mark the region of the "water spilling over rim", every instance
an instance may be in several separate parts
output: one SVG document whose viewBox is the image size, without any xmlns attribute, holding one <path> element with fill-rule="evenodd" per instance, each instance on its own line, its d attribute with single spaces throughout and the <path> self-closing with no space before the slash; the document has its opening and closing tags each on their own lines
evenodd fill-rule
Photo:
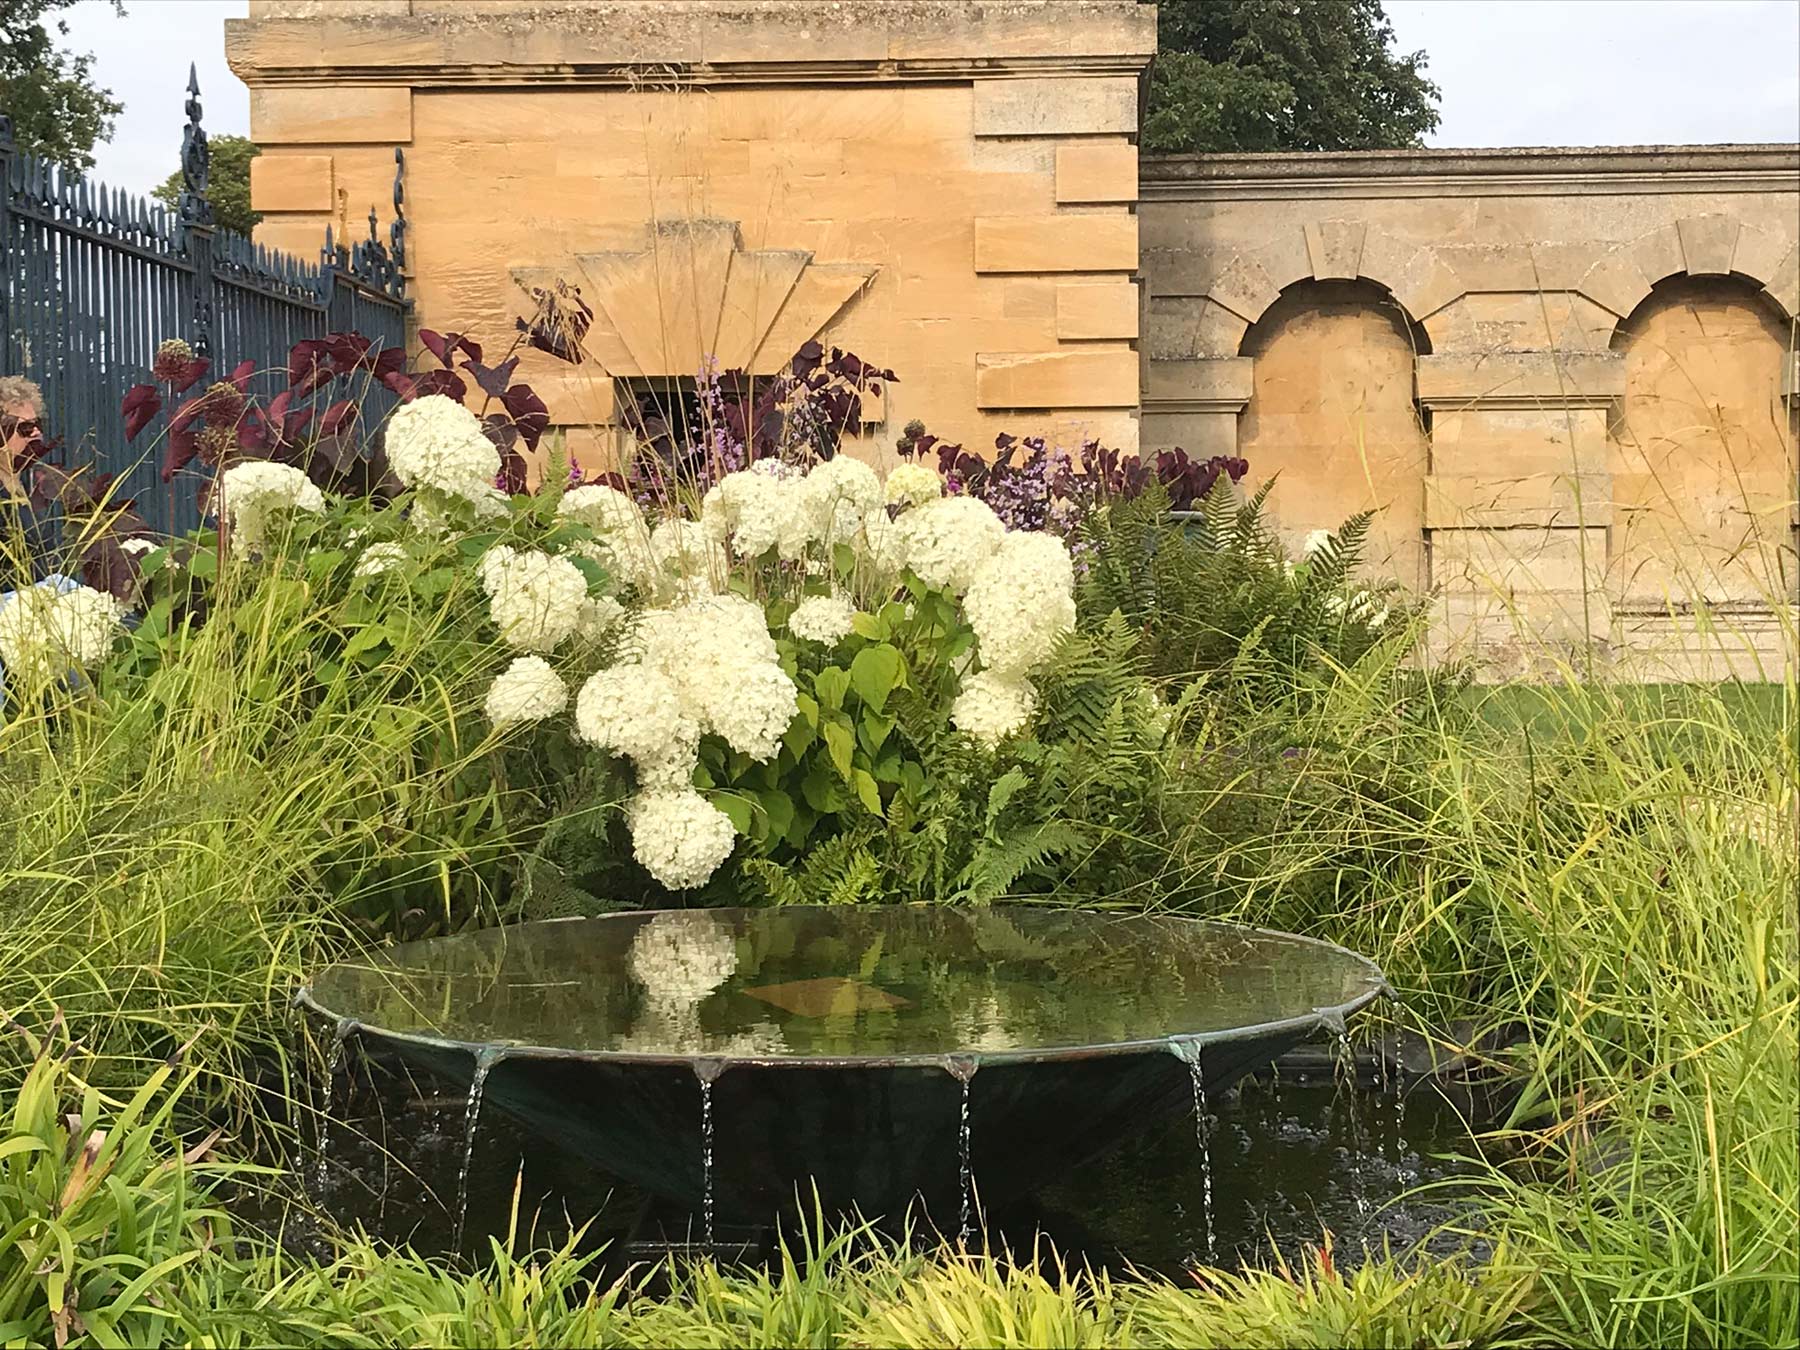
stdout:
<svg viewBox="0 0 1800 1350">
<path fill-rule="evenodd" d="M 348 1029 L 431 1050 L 461 1052 L 481 1061 L 526 1059 L 686 1066 L 709 1082 L 727 1068 L 936 1068 L 968 1072 L 976 1065 L 1069 1061 L 1167 1051 L 1190 1063 L 1209 1045 L 1340 1032 L 1347 1018 L 1390 989 L 1369 960 L 1323 940 L 1190 918 L 1015 905 L 977 910 L 908 906 L 632 911 L 588 919 L 542 921 L 401 945 L 369 961 L 330 965 L 299 993 L 297 1002 Z"/>
</svg>

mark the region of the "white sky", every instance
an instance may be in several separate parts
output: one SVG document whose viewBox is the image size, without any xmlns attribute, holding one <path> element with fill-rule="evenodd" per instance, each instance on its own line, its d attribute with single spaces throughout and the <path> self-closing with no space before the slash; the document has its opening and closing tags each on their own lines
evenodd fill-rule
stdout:
<svg viewBox="0 0 1800 1350">
<path fill-rule="evenodd" d="M 1443 90 L 1441 127 L 1430 143 L 1444 146 L 1641 144 L 1800 140 L 1800 0 L 1385 0 L 1402 51 L 1426 50 L 1430 74 Z M 126 18 L 117 18 L 107 0 L 83 0 L 68 12 L 71 46 L 96 53 L 95 76 L 126 104 L 110 144 L 97 148 L 96 177 L 110 184 L 145 192 L 178 166 L 187 64 L 196 61 L 209 131 L 245 133 L 248 129 L 248 93 L 224 64 L 223 20 L 246 12 L 246 0 L 126 0 Z"/>
</svg>

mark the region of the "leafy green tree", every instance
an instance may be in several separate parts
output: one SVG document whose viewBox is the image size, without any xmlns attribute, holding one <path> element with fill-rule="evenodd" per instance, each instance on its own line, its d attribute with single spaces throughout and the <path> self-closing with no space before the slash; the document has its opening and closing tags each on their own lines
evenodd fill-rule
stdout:
<svg viewBox="0 0 1800 1350">
<path fill-rule="evenodd" d="M 210 137 L 210 166 L 208 195 L 217 227 L 248 236 L 262 216 L 251 208 L 250 186 L 250 163 L 261 151 L 247 137 L 224 134 Z M 178 205 L 182 186 L 181 173 L 177 170 L 153 191 L 154 198 L 173 208 Z"/>
<path fill-rule="evenodd" d="M 1142 141 L 1151 152 L 1358 150 L 1415 147 L 1439 123 L 1438 87 L 1425 77 L 1426 53 L 1401 54 L 1394 49 L 1394 33 L 1380 0 L 1159 0 L 1159 52 L 1153 72 Z"/>
<path fill-rule="evenodd" d="M 113 122 L 123 105 L 92 80 L 93 54 L 59 51 L 54 38 L 68 35 L 67 21 L 53 15 L 73 4 L 75 0 L 0 0 L 0 110 L 12 119 L 15 143 L 26 153 L 45 158 L 76 172 L 86 172 L 94 163 L 92 148 L 112 135 Z M 114 0 L 115 11 L 123 13 L 122 4 Z"/>
</svg>

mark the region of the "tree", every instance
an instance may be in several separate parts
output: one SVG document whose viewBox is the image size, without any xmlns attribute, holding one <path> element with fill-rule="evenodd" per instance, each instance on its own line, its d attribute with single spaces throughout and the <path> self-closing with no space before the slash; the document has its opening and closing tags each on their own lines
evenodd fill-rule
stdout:
<svg viewBox="0 0 1800 1350">
<path fill-rule="evenodd" d="M 74 0 L 0 0 L 0 110 L 12 119 L 14 142 L 24 151 L 83 174 L 94 165 L 93 146 L 109 138 L 122 104 L 91 80 L 92 54 L 59 51 L 52 35 L 67 36 L 67 20 L 47 17 L 74 4 Z M 115 11 L 124 13 L 119 0 L 114 0 Z"/>
<path fill-rule="evenodd" d="M 210 136 L 210 168 L 207 198 L 212 207 L 217 228 L 248 236 L 262 217 L 250 207 L 250 161 L 260 153 L 259 148 L 246 137 L 228 134 Z M 182 185 L 182 174 L 177 170 L 153 191 L 154 198 L 172 208 L 178 206 Z"/>
<path fill-rule="evenodd" d="M 1437 86 L 1425 77 L 1426 54 L 1395 52 L 1393 30 L 1380 0 L 1159 0 L 1159 54 L 1153 70 L 1142 143 L 1151 152 L 1355 150 L 1416 147 L 1439 122 Z"/>
</svg>

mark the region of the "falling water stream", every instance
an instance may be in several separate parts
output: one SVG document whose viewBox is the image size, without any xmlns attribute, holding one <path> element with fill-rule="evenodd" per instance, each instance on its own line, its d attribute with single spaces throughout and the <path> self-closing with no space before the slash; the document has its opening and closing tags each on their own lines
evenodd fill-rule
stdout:
<svg viewBox="0 0 1800 1350">
<path fill-rule="evenodd" d="M 1188 1066 L 1192 1085 L 1195 1139 L 1201 1162 L 1202 1184 L 1202 1214 L 1206 1258 L 1209 1263 L 1216 1263 L 1217 1251 L 1214 1216 L 1214 1194 L 1209 1117 L 1205 1091 L 1200 1042 L 1192 1038 L 1172 1038 L 1169 1044 L 1171 1051 Z"/>
<path fill-rule="evenodd" d="M 332 1117 L 331 1113 L 335 1100 L 336 1080 L 346 1052 L 347 1041 L 357 1028 L 357 1023 L 346 1018 L 335 1025 L 326 1063 L 323 1096 L 320 1113 L 313 1191 L 314 1197 L 322 1199 L 328 1179 Z"/>
<path fill-rule="evenodd" d="M 723 1070 L 725 1064 L 718 1060 L 701 1059 L 694 1062 L 694 1070 L 700 1082 L 702 1111 L 702 1157 L 703 1179 L 702 1232 L 704 1242 L 710 1249 L 715 1243 L 715 1199 L 713 1173 L 714 1149 L 713 1084 Z"/>
<path fill-rule="evenodd" d="M 1337 1056 L 1335 1069 L 1336 1085 L 1334 1110 L 1343 1110 L 1348 1136 L 1348 1150 L 1353 1197 L 1359 1218 L 1366 1218 L 1369 1208 L 1363 1169 L 1363 1148 L 1359 1116 L 1355 1058 L 1350 1042 L 1340 1019 L 1335 1030 Z"/>
<path fill-rule="evenodd" d="M 970 1101 L 972 1080 L 978 1068 L 978 1061 L 972 1056 L 950 1056 L 945 1059 L 944 1067 L 961 1085 L 959 1132 L 959 1194 L 960 1198 L 959 1243 L 966 1244 L 973 1232 L 973 1184 L 971 1146 Z"/>
<path fill-rule="evenodd" d="M 468 1189 L 478 1122 L 485 1083 L 492 1069 L 503 1056 L 493 1049 L 483 1049 L 476 1057 L 465 1111 L 464 1146 L 458 1178 L 456 1209 L 451 1250 L 458 1252 L 462 1250 L 464 1229 L 468 1202 Z"/>
</svg>

